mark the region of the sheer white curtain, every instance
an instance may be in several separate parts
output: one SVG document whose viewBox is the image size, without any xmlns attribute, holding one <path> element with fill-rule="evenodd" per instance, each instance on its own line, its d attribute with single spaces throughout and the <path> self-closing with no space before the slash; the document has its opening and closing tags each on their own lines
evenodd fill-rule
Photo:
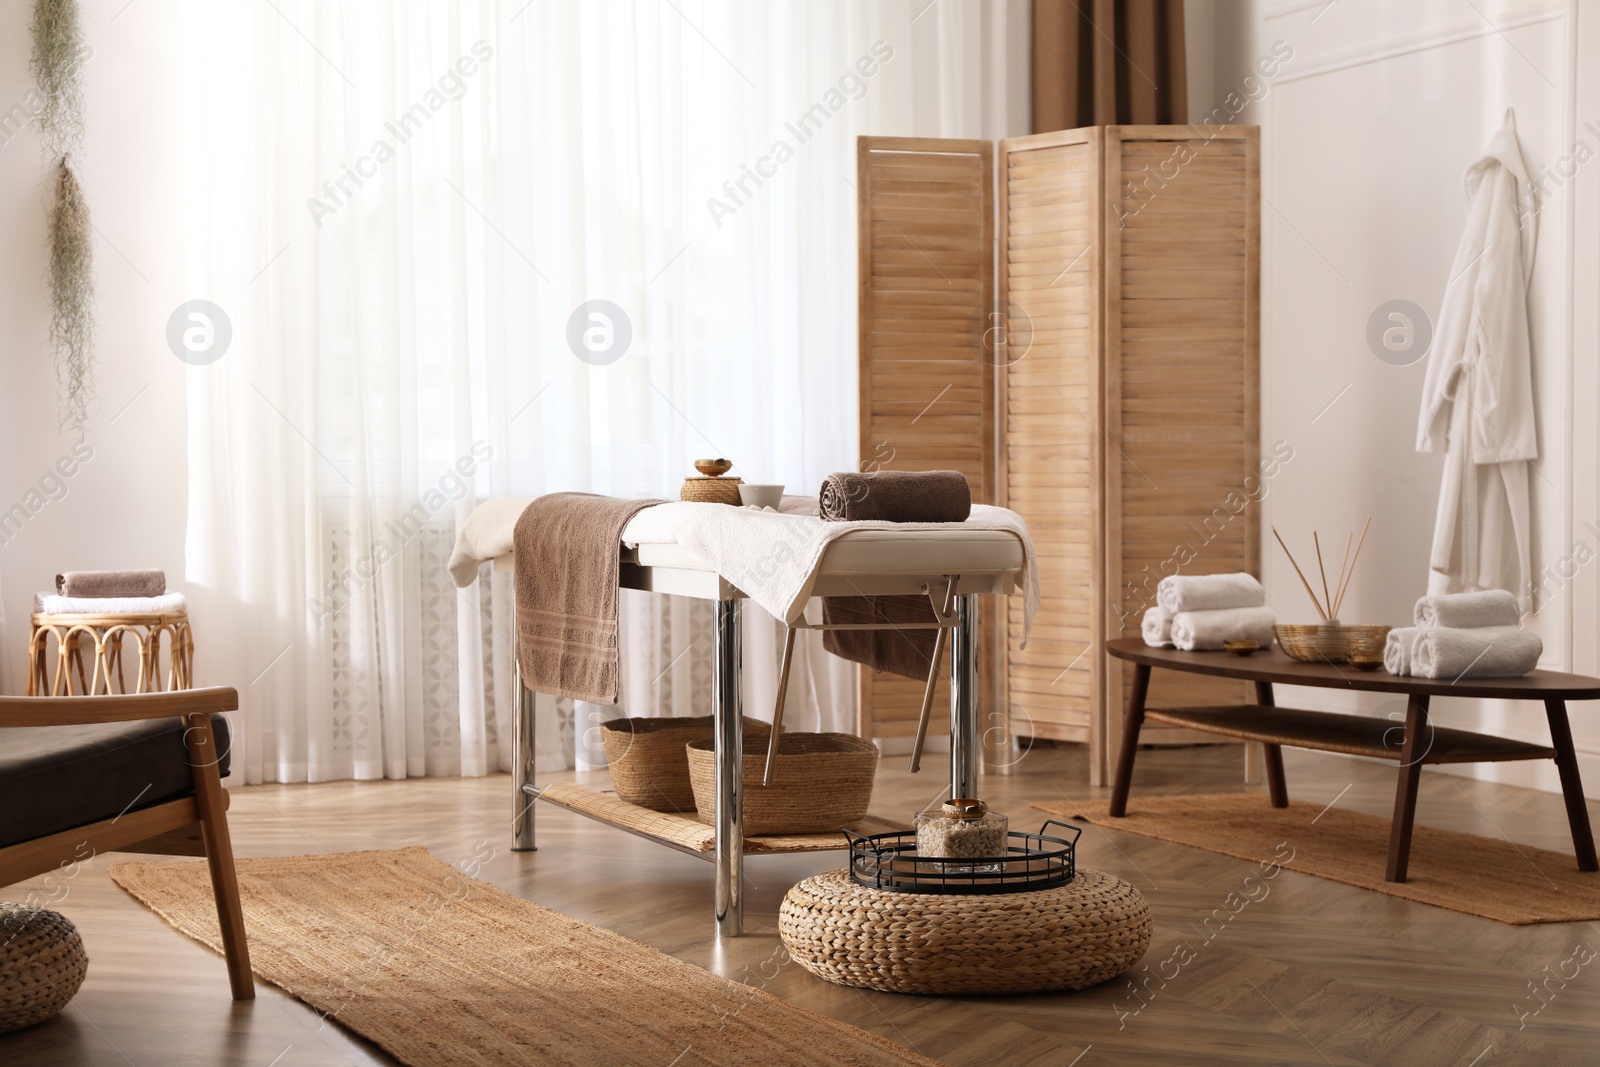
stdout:
<svg viewBox="0 0 1600 1067">
<path fill-rule="evenodd" d="M 235 759 L 249 782 L 483 773 L 509 765 L 512 617 L 507 579 L 488 575 L 463 593 L 451 588 L 442 566 L 457 525 L 482 497 L 567 490 L 673 497 L 694 456 L 729 455 L 744 477 L 811 493 L 828 471 L 855 465 L 855 134 L 999 134 L 970 102 L 993 99 L 1008 18 L 956 0 L 889 2 L 423 2 L 220 4 L 186 6 L 189 223 L 184 237 L 193 298 L 190 314 L 188 580 L 203 641 L 199 680 L 240 688 Z M 705 713 L 709 648 L 704 605 L 643 597 L 626 603 L 626 713 Z M 853 727 L 853 671 L 808 642 L 799 655 L 792 722 L 801 727 Z M 764 715 L 772 700 L 777 626 L 762 616 L 746 624 L 747 707 Z M 544 703 L 542 753 L 580 746 L 595 710 Z M 608 300 L 594 320 L 582 305 Z"/>
</svg>

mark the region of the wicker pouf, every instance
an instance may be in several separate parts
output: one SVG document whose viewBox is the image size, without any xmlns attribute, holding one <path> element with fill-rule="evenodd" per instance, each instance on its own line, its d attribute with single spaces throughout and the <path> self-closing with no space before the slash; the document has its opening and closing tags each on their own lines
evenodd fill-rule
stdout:
<svg viewBox="0 0 1600 1067">
<path fill-rule="evenodd" d="M 77 992 L 86 975 L 88 960 L 81 939 L 73 924 L 59 913 L 22 904 L 0 903 L 0 1034 L 42 1022 L 60 1012 Z"/>
<path fill-rule="evenodd" d="M 1105 873 L 1080 869 L 1072 882 L 1056 888 L 1008 894 L 974 895 L 933 895 L 884 891 L 857 885 L 842 868 L 809 878 L 789 890 L 780 910 L 780 936 L 791 957 L 815 975 L 838 984 L 893 992 L 948 995 L 1003 994 L 1082 988 L 1109 980 L 1132 967 L 1143 957 L 1152 937 L 1152 920 L 1144 896 L 1130 884 Z"/>
</svg>

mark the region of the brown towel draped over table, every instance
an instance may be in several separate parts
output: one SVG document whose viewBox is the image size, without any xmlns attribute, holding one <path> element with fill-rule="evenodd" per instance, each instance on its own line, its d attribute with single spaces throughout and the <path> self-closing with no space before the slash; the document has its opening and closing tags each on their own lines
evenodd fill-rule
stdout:
<svg viewBox="0 0 1600 1067">
<path fill-rule="evenodd" d="M 105 571 L 69 571 L 57 575 L 55 579 L 57 594 L 65 597 L 103 598 L 158 597 L 167 592 L 165 573 L 160 570 L 109 570 Z"/>
<path fill-rule="evenodd" d="M 930 629 L 890 630 L 824 631 L 823 642 L 825 650 L 841 658 L 866 665 L 876 670 L 920 680 L 925 679 L 930 668 L 937 631 Z M 938 620 L 926 595 L 833 597 L 824 599 L 824 622 L 838 624 L 883 623 L 931 623 Z"/>
<path fill-rule="evenodd" d="M 966 477 L 957 470 L 931 471 L 881 471 L 874 473 L 841 472 L 830 475 L 821 488 L 819 505 L 822 518 L 835 521 L 876 520 L 899 522 L 963 522 L 970 516 L 971 494 Z M 845 659 L 908 678 L 925 679 L 930 669 L 937 631 L 930 629 L 892 629 L 859 631 L 824 631 L 824 649 Z M 938 620 L 927 595 L 832 598 L 824 599 L 824 622 L 830 624 L 895 623 L 931 623 Z"/>
<path fill-rule="evenodd" d="M 819 498 L 820 515 L 824 520 L 837 521 L 874 520 L 900 522 L 963 522 L 970 516 L 971 492 L 965 474 L 952 470 L 929 471 L 879 471 L 874 473 L 842 472 L 831 474 L 823 483 Z"/>
<path fill-rule="evenodd" d="M 517 652 L 524 683 L 530 690 L 604 704 L 617 703 L 620 673 L 617 618 L 620 538 L 623 528 L 637 512 L 664 501 L 653 499 L 622 499 L 582 493 L 555 493 L 535 499 L 518 518 L 514 532 Z"/>
</svg>

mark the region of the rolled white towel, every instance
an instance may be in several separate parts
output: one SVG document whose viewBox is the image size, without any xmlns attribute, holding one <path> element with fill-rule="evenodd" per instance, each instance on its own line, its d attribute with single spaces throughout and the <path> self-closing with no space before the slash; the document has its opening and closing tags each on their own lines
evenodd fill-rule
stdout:
<svg viewBox="0 0 1600 1067">
<path fill-rule="evenodd" d="M 1515 626 L 1468 628 L 1432 628 L 1419 631 L 1412 649 L 1412 673 L 1417 676 L 1434 679 L 1519 677 L 1535 669 L 1543 650 L 1542 640 L 1535 634 Z"/>
<path fill-rule="evenodd" d="M 186 596 L 182 593 L 169 593 L 155 597 L 97 598 L 67 597 L 54 594 L 37 593 L 34 600 L 36 612 L 51 614 L 150 614 L 186 611 Z"/>
<path fill-rule="evenodd" d="M 1274 636 L 1275 612 L 1270 608 L 1262 606 L 1179 613 L 1173 617 L 1171 627 L 1172 640 L 1177 648 L 1183 650 L 1218 650 L 1223 648 L 1225 642 L 1236 640 L 1254 640 L 1264 647 L 1270 646 Z"/>
<path fill-rule="evenodd" d="M 1254 576 L 1242 573 L 1202 575 L 1174 575 L 1162 579 L 1157 586 L 1157 604 L 1173 616 L 1188 612 L 1260 607 L 1266 603 L 1263 588 Z"/>
<path fill-rule="evenodd" d="M 1171 632 L 1172 617 L 1163 609 L 1158 606 L 1148 609 L 1144 614 L 1142 624 L 1142 634 L 1144 642 L 1151 647 L 1171 647 L 1173 643 Z"/>
<path fill-rule="evenodd" d="M 1486 627 L 1518 626 L 1520 622 L 1520 607 L 1513 593 L 1501 590 L 1486 590 L 1478 592 L 1424 596 L 1415 603 L 1414 616 L 1415 626 L 1463 629 Z"/>
<path fill-rule="evenodd" d="M 1412 674 L 1412 654 L 1416 637 L 1422 631 L 1417 627 L 1392 628 L 1387 634 L 1383 657 L 1384 668 L 1389 673 L 1400 677 Z"/>
</svg>

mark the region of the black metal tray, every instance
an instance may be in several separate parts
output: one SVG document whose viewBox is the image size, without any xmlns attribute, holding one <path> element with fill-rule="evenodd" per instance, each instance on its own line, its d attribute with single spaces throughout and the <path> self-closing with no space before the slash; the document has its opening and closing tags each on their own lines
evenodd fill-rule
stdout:
<svg viewBox="0 0 1600 1067">
<path fill-rule="evenodd" d="M 1007 855 L 991 857 L 935 858 L 916 855 L 916 831 L 908 830 L 866 836 L 845 830 L 850 852 L 850 876 L 856 884 L 877 889 L 926 894 L 996 894 L 1040 890 L 1069 884 L 1076 875 L 1075 848 L 1082 829 L 1054 820 L 1045 820 L 1038 833 L 1008 832 Z M 1071 839 L 1048 835 L 1045 831 L 1054 826 L 1071 833 Z"/>
</svg>

